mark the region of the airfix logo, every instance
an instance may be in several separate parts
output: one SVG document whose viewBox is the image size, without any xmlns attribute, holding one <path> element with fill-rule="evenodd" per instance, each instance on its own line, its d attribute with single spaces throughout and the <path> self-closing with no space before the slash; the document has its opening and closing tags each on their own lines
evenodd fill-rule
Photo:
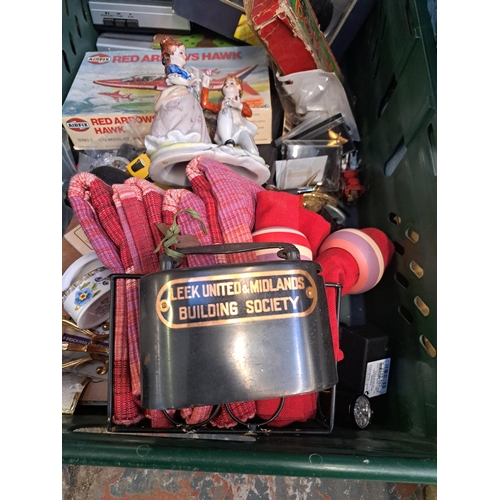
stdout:
<svg viewBox="0 0 500 500">
<path fill-rule="evenodd" d="M 93 55 L 88 57 L 87 61 L 92 64 L 104 64 L 109 63 L 111 59 L 109 55 L 103 54 L 95 54 Z"/>
<path fill-rule="evenodd" d="M 72 130 L 76 131 L 81 132 L 88 130 L 90 127 L 89 123 L 85 120 L 80 118 L 70 118 L 66 123 L 67 127 Z"/>
</svg>

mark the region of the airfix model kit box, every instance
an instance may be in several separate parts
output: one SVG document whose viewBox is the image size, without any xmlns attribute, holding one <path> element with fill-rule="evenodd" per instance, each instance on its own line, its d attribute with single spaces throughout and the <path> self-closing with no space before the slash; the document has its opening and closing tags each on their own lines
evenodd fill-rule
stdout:
<svg viewBox="0 0 500 500">
<path fill-rule="evenodd" d="M 154 115 L 154 102 L 166 85 L 164 69 L 159 50 L 149 50 L 96 52 L 86 54 L 64 103 L 62 111 L 62 122 L 76 150 L 114 150 L 126 143 L 142 148 L 144 137 L 148 134 Z M 249 119 L 259 127 L 255 139 L 256 144 L 268 144 L 272 142 L 272 114 L 268 65 L 268 55 L 262 46 L 229 47 L 201 48 L 186 49 L 187 61 L 185 69 L 189 71 L 191 67 L 211 73 L 211 81 L 209 99 L 215 103 L 222 99 L 221 89 L 224 80 L 228 74 L 239 76 L 243 84 L 242 100 L 248 102 L 254 115 Z"/>
</svg>

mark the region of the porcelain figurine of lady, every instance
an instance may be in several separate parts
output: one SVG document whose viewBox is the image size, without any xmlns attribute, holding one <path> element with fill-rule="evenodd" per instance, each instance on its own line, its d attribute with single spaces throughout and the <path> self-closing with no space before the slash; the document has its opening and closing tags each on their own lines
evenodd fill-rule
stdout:
<svg viewBox="0 0 500 500">
<path fill-rule="evenodd" d="M 150 131 L 146 138 L 145 143 L 148 154 L 152 153 L 163 146 L 178 143 L 212 143 L 209 134 L 203 112 L 195 87 L 201 80 L 194 74 L 185 70 L 186 60 L 186 52 L 185 45 L 166 36 L 161 42 L 161 50 L 163 63 L 165 67 L 167 88 L 160 95 L 155 104 L 154 109 L 155 114 Z"/>
</svg>

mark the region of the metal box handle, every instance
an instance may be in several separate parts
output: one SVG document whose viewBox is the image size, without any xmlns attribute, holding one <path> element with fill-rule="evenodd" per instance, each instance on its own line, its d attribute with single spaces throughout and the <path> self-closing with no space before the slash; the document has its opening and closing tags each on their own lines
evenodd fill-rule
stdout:
<svg viewBox="0 0 500 500">
<path fill-rule="evenodd" d="M 280 242 L 249 242 L 247 243 L 236 243 L 207 245 L 183 248 L 179 250 L 185 255 L 202 254 L 225 254 L 240 253 L 278 247 L 277 256 L 285 260 L 300 260 L 300 253 L 296 246 L 288 243 Z M 173 268 L 180 267 L 182 260 L 166 256 L 165 254 L 160 254 L 160 269 L 163 271 Z"/>
</svg>

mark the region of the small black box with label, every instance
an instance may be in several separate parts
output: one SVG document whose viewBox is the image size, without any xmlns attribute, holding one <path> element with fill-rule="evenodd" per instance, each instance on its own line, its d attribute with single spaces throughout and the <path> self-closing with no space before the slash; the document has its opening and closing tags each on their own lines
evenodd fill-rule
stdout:
<svg viewBox="0 0 500 500">
<path fill-rule="evenodd" d="M 337 390 L 357 394 L 365 394 L 368 398 L 386 393 L 389 374 L 390 358 L 388 335 L 373 325 L 363 325 L 359 326 L 340 326 L 340 346 L 344 354 L 344 359 L 338 363 L 338 374 L 339 380 Z"/>
</svg>

